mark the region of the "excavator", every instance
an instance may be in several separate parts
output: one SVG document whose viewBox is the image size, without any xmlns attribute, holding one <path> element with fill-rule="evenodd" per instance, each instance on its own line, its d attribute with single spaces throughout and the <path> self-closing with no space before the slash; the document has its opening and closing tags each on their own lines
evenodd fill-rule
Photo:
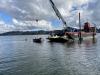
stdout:
<svg viewBox="0 0 100 75">
<path fill-rule="evenodd" d="M 54 42 L 65 42 L 70 40 L 74 40 L 74 39 L 70 34 L 66 33 L 66 32 L 69 32 L 68 27 L 66 22 L 59 11 L 56 6 L 52 0 L 49 0 L 50 3 L 56 15 L 59 19 L 60 20 L 62 21 L 64 29 L 63 27 L 63 29 L 61 33 L 52 35 L 48 37 L 49 41 Z M 65 32 L 66 34 L 65 36 Z M 61 34 L 62 34 L 62 35 L 61 36 Z"/>
</svg>

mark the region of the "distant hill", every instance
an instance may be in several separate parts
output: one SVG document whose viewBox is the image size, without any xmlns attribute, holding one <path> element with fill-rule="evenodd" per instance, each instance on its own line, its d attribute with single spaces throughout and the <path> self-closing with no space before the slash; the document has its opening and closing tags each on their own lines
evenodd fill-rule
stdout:
<svg viewBox="0 0 100 75">
<path fill-rule="evenodd" d="M 1 32 L 0 36 L 13 35 L 35 35 L 39 34 L 40 35 L 45 34 L 43 35 L 47 34 L 51 34 L 52 32 L 57 34 L 58 33 L 62 33 L 63 30 L 58 30 L 48 31 L 41 30 L 37 31 L 13 31 L 2 33 Z M 76 30 L 77 32 L 77 29 L 69 27 L 67 28 L 71 31 L 75 30 L 74 31 Z"/>
<path fill-rule="evenodd" d="M 52 31 L 10 31 L 12 32 L 7 32 L 0 34 L 0 36 L 13 35 L 30 35 L 43 34 L 48 34 Z"/>
<path fill-rule="evenodd" d="M 1 36 L 14 35 L 35 35 L 39 34 L 40 35 L 45 34 L 43 35 L 47 34 L 51 34 L 52 32 L 57 34 L 58 33 L 59 34 L 60 32 L 61 34 L 63 30 L 58 30 L 48 31 L 41 30 L 37 31 L 14 31 L 2 33 L 0 35 Z M 69 31 L 79 32 L 78 31 L 80 30 L 75 28 L 69 27 L 68 27 Z M 100 33 L 100 29 L 96 29 L 97 33 Z"/>
</svg>

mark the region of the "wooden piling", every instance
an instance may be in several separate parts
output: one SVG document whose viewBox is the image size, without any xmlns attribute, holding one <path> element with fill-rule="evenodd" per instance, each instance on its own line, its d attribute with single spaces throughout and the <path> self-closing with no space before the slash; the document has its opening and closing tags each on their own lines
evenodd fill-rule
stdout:
<svg viewBox="0 0 100 75">
<path fill-rule="evenodd" d="M 80 15 L 80 11 L 79 13 L 79 41 L 82 41 L 83 39 L 81 33 L 81 26 Z"/>
</svg>

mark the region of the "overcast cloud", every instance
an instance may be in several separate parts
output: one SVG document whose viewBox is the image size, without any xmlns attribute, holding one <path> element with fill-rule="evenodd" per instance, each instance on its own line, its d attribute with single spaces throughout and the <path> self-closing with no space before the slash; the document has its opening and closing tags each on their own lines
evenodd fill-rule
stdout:
<svg viewBox="0 0 100 75">
<path fill-rule="evenodd" d="M 55 14 L 49 2 L 49 0 L 0 0 L 0 11 L 2 11 L 6 13 L 13 18 L 12 21 L 12 25 L 5 25 L 5 24 L 1 18 L 0 21 L 0 32 L 1 30 L 1 29 L 5 31 L 6 29 L 6 31 L 11 30 L 32 30 L 37 28 L 42 29 L 53 29 L 53 25 L 51 24 L 53 24 L 51 20 L 55 20 L 58 19 Z M 99 19 L 100 21 L 100 15 L 99 17 L 100 9 L 99 11 L 100 4 L 100 0 L 94 0 L 96 1 L 92 0 L 53 0 L 55 4 L 66 21 L 69 26 L 76 26 L 76 25 L 78 22 L 78 12 L 81 12 L 81 16 L 82 22 L 84 22 L 88 20 L 89 21 L 97 24 L 98 25 L 100 24 Z M 38 23 L 33 20 L 38 19 L 39 19 Z"/>
</svg>

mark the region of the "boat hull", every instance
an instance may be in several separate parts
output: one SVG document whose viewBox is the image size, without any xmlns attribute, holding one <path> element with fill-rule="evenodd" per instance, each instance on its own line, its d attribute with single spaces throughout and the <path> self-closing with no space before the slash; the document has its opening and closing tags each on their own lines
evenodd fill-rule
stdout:
<svg viewBox="0 0 100 75">
<path fill-rule="evenodd" d="M 85 32 L 81 32 L 81 37 L 84 39 L 91 38 L 95 38 L 96 34 L 96 33 L 91 32 L 87 33 Z M 73 32 L 68 33 L 75 39 L 73 40 L 78 39 L 79 39 L 79 34 L 80 33 L 76 32 L 71 33 Z"/>
<path fill-rule="evenodd" d="M 38 39 L 33 39 L 33 42 L 40 43 L 42 42 L 41 38 L 36 38 Z"/>
<path fill-rule="evenodd" d="M 70 42 L 77 40 L 79 40 L 79 32 L 67 32 L 67 34 L 66 32 L 64 36 L 51 36 L 47 38 L 50 42 L 68 42 L 72 41 Z M 82 40 L 89 38 L 94 38 L 96 34 L 97 33 L 91 33 L 81 32 Z"/>
<path fill-rule="evenodd" d="M 56 38 L 48 37 L 50 38 L 46 38 L 51 42 L 67 42 L 69 40 L 67 39 L 62 38 L 58 37 L 60 38 Z"/>
</svg>

